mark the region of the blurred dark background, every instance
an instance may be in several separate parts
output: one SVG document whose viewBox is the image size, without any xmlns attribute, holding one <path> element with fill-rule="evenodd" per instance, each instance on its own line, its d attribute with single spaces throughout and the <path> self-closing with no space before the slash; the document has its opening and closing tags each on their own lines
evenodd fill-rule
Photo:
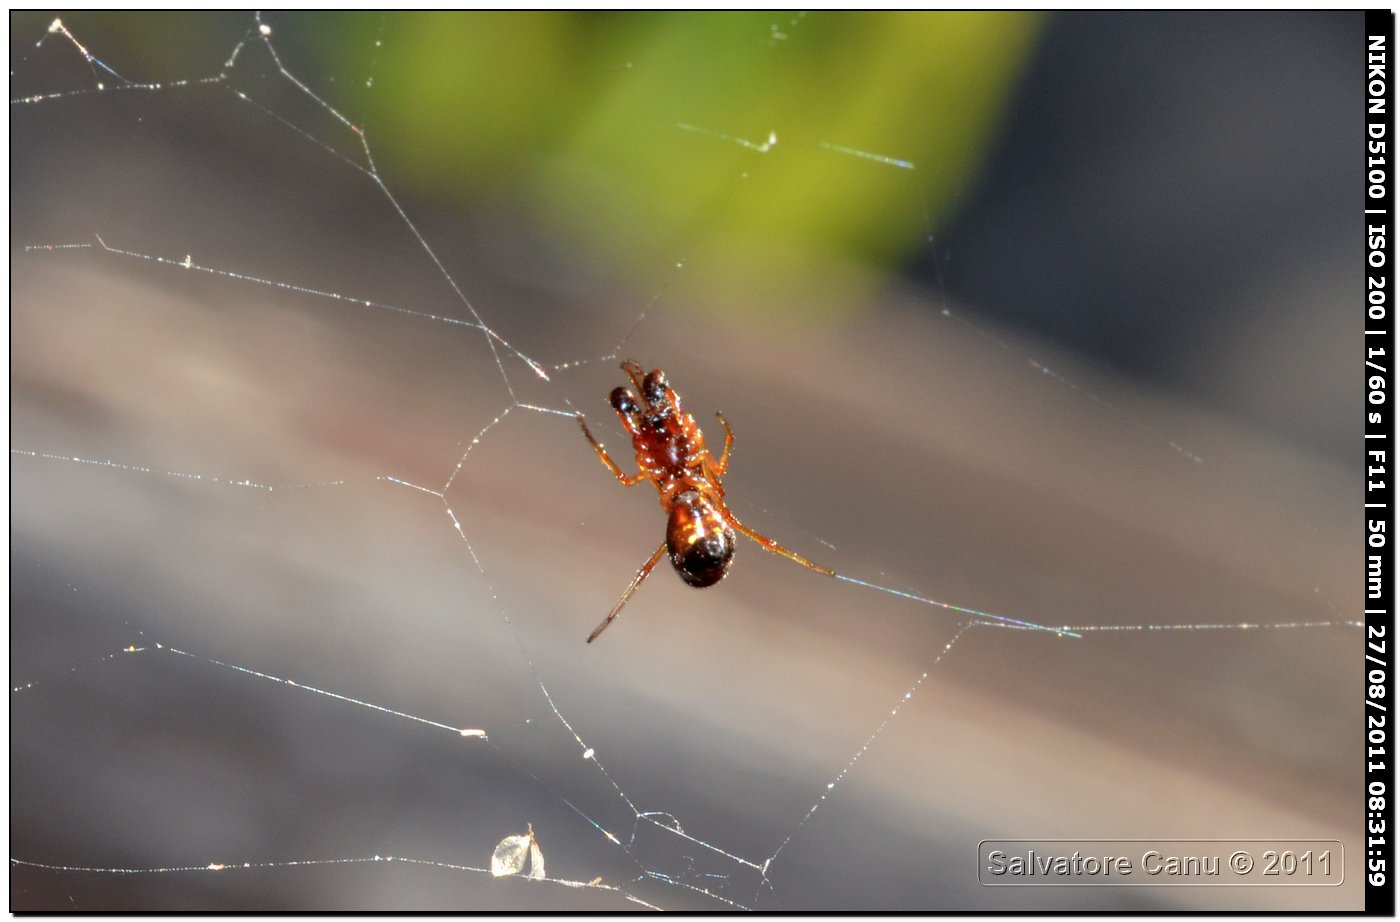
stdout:
<svg viewBox="0 0 1400 922">
<path fill-rule="evenodd" d="M 1048 624 L 1136 625 L 1343 622 L 1360 610 L 1355 522 L 1359 331 L 1361 159 L 1360 13 L 266 15 L 275 60 L 247 14 L 62 14 L 62 22 L 116 77 L 30 13 L 11 15 L 12 98 L 59 95 L 12 108 L 12 447 L 129 465 L 118 470 L 12 454 L 11 672 L 11 749 L 11 856 L 77 868 L 154 868 L 396 855 L 484 868 L 496 842 L 533 824 L 555 878 L 604 881 L 671 909 L 724 907 L 695 886 L 745 905 L 853 909 L 1354 908 L 1360 904 L 1353 628 L 1092 633 L 1080 640 L 977 627 L 937 660 L 959 625 L 944 612 L 820 578 L 747 545 L 723 585 L 698 593 L 658 571 L 599 644 L 582 643 L 662 533 L 653 497 L 617 488 L 568 419 L 518 406 L 584 411 L 618 456 L 626 445 L 604 402 L 622 355 L 665 368 L 702 425 L 722 408 L 738 436 L 728 495 L 745 521 L 850 576 Z M 627 909 L 617 895 L 421 866 L 342 865 L 144 875 L 11 868 L 12 909 Z M 981 838 L 1336 838 L 1348 845 L 1348 881 L 1340 888 L 1005 891 L 981 888 L 971 870 Z M 489 746 L 169 653 L 107 654 L 155 641 L 492 736 Z M 674 813 L 688 840 L 638 822 L 613 784 L 640 810 Z M 443 491 L 471 546 L 469 554 L 438 499 L 385 482 L 386 475 Z M 696 839 L 770 868 L 771 891 Z M 492 328 L 496 352 L 475 328 L 354 304 L 348 297 Z M 27 247 L 95 242 L 165 260 Z M 165 475 L 166 470 L 289 487 L 272 492 Z M 925 671 L 929 678 L 866 752 L 869 736 Z M 864 754 L 809 821 L 801 820 L 858 751 Z M 585 760 L 550 699 L 599 760 Z M 551 369 L 541 382 L 511 348 Z"/>
<path fill-rule="evenodd" d="M 1338 294 L 1350 284 L 1360 220 L 1350 194 L 1362 181 L 1362 163 L 1350 153 L 1361 124 L 1349 59 L 1360 24 L 1360 13 L 1060 13 L 1049 19 L 1006 116 L 1008 125 L 971 194 L 932 247 L 917 253 L 913 265 L 920 277 L 981 314 L 1058 342 L 1121 373 L 1179 393 L 1276 435 L 1346 461 L 1355 453 L 1357 384 L 1334 372 L 1357 348 L 1355 323 L 1336 323 Z M 1281 340 L 1310 346 L 1279 352 Z"/>
</svg>

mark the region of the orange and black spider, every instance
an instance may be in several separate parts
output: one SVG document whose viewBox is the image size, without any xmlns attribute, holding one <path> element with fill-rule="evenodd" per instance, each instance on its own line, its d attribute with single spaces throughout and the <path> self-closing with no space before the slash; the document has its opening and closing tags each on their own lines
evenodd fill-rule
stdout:
<svg viewBox="0 0 1400 922">
<path fill-rule="evenodd" d="M 725 431 L 725 444 L 718 460 L 711 454 L 693 417 L 681 408 L 680 400 L 659 368 L 643 375 L 641 365 L 628 359 L 621 364 L 643 402 L 624 386 L 615 388 L 608 401 L 631 436 L 639 471 L 627 476 L 590 432 L 581 414 L 577 421 L 603 463 L 623 486 L 632 486 L 649 479 L 658 490 L 661 504 L 668 514 L 667 537 L 636 574 L 614 608 L 587 638 L 591 644 L 610 624 L 666 552 L 682 581 L 697 588 L 712 586 L 726 576 L 735 551 L 735 530 L 751 539 L 759 545 L 824 575 L 835 576 L 835 571 L 812 562 L 742 524 L 726 506 L 722 481 L 729 462 L 734 433 L 721 413 L 715 414 Z"/>
</svg>

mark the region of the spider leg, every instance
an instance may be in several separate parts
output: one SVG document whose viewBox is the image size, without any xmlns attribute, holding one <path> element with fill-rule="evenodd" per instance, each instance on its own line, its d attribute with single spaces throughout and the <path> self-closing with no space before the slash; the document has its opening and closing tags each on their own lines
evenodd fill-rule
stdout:
<svg viewBox="0 0 1400 922">
<path fill-rule="evenodd" d="M 714 473 L 721 476 L 726 473 L 729 462 L 734 436 L 731 428 L 724 416 L 720 412 L 716 411 L 715 415 L 724 429 L 725 435 L 724 443 L 720 458 L 713 465 Z"/>
<path fill-rule="evenodd" d="M 629 359 L 621 363 L 620 367 L 628 376 L 632 383 L 636 393 L 639 395 L 643 394 L 643 384 L 644 370 L 638 363 L 633 360 Z"/>
<path fill-rule="evenodd" d="M 640 471 L 634 475 L 626 475 L 610 456 L 604 447 L 591 433 L 586 425 L 583 416 L 579 415 L 577 419 L 584 434 L 597 453 L 600 459 L 622 485 L 627 486 L 635 485 L 647 479 L 647 475 Z"/>
<path fill-rule="evenodd" d="M 728 523 L 738 531 L 757 543 L 768 551 L 778 554 L 821 574 L 834 577 L 836 572 L 829 568 L 812 562 L 768 537 L 757 532 L 741 523 L 727 507 L 720 507 L 720 513 Z"/>
<path fill-rule="evenodd" d="M 643 582 L 665 553 L 667 548 L 664 541 L 638 571 L 617 603 L 607 616 L 593 631 L 587 639 L 588 644 L 594 641 L 613 621 L 639 586 Z"/>
</svg>

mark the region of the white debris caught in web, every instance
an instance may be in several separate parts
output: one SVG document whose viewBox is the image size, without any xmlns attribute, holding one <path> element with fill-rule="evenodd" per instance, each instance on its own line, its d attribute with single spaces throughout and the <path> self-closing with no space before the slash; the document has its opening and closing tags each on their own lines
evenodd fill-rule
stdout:
<svg viewBox="0 0 1400 922">
<path fill-rule="evenodd" d="M 499 842 L 492 853 L 490 868 L 493 877 L 521 875 L 534 879 L 544 879 L 545 869 L 542 853 L 534 837 L 532 825 L 527 823 L 527 834 L 508 836 Z"/>
</svg>

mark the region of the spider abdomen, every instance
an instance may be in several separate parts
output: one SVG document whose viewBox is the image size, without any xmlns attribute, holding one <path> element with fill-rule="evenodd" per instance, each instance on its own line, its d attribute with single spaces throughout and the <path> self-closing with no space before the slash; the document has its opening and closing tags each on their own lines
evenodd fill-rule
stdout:
<svg viewBox="0 0 1400 922">
<path fill-rule="evenodd" d="M 698 491 L 687 491 L 676 496 L 670 505 L 666 541 L 670 561 L 683 581 L 697 588 L 711 586 L 724 578 L 732 561 L 735 548 L 735 533 L 711 503 Z"/>
</svg>

